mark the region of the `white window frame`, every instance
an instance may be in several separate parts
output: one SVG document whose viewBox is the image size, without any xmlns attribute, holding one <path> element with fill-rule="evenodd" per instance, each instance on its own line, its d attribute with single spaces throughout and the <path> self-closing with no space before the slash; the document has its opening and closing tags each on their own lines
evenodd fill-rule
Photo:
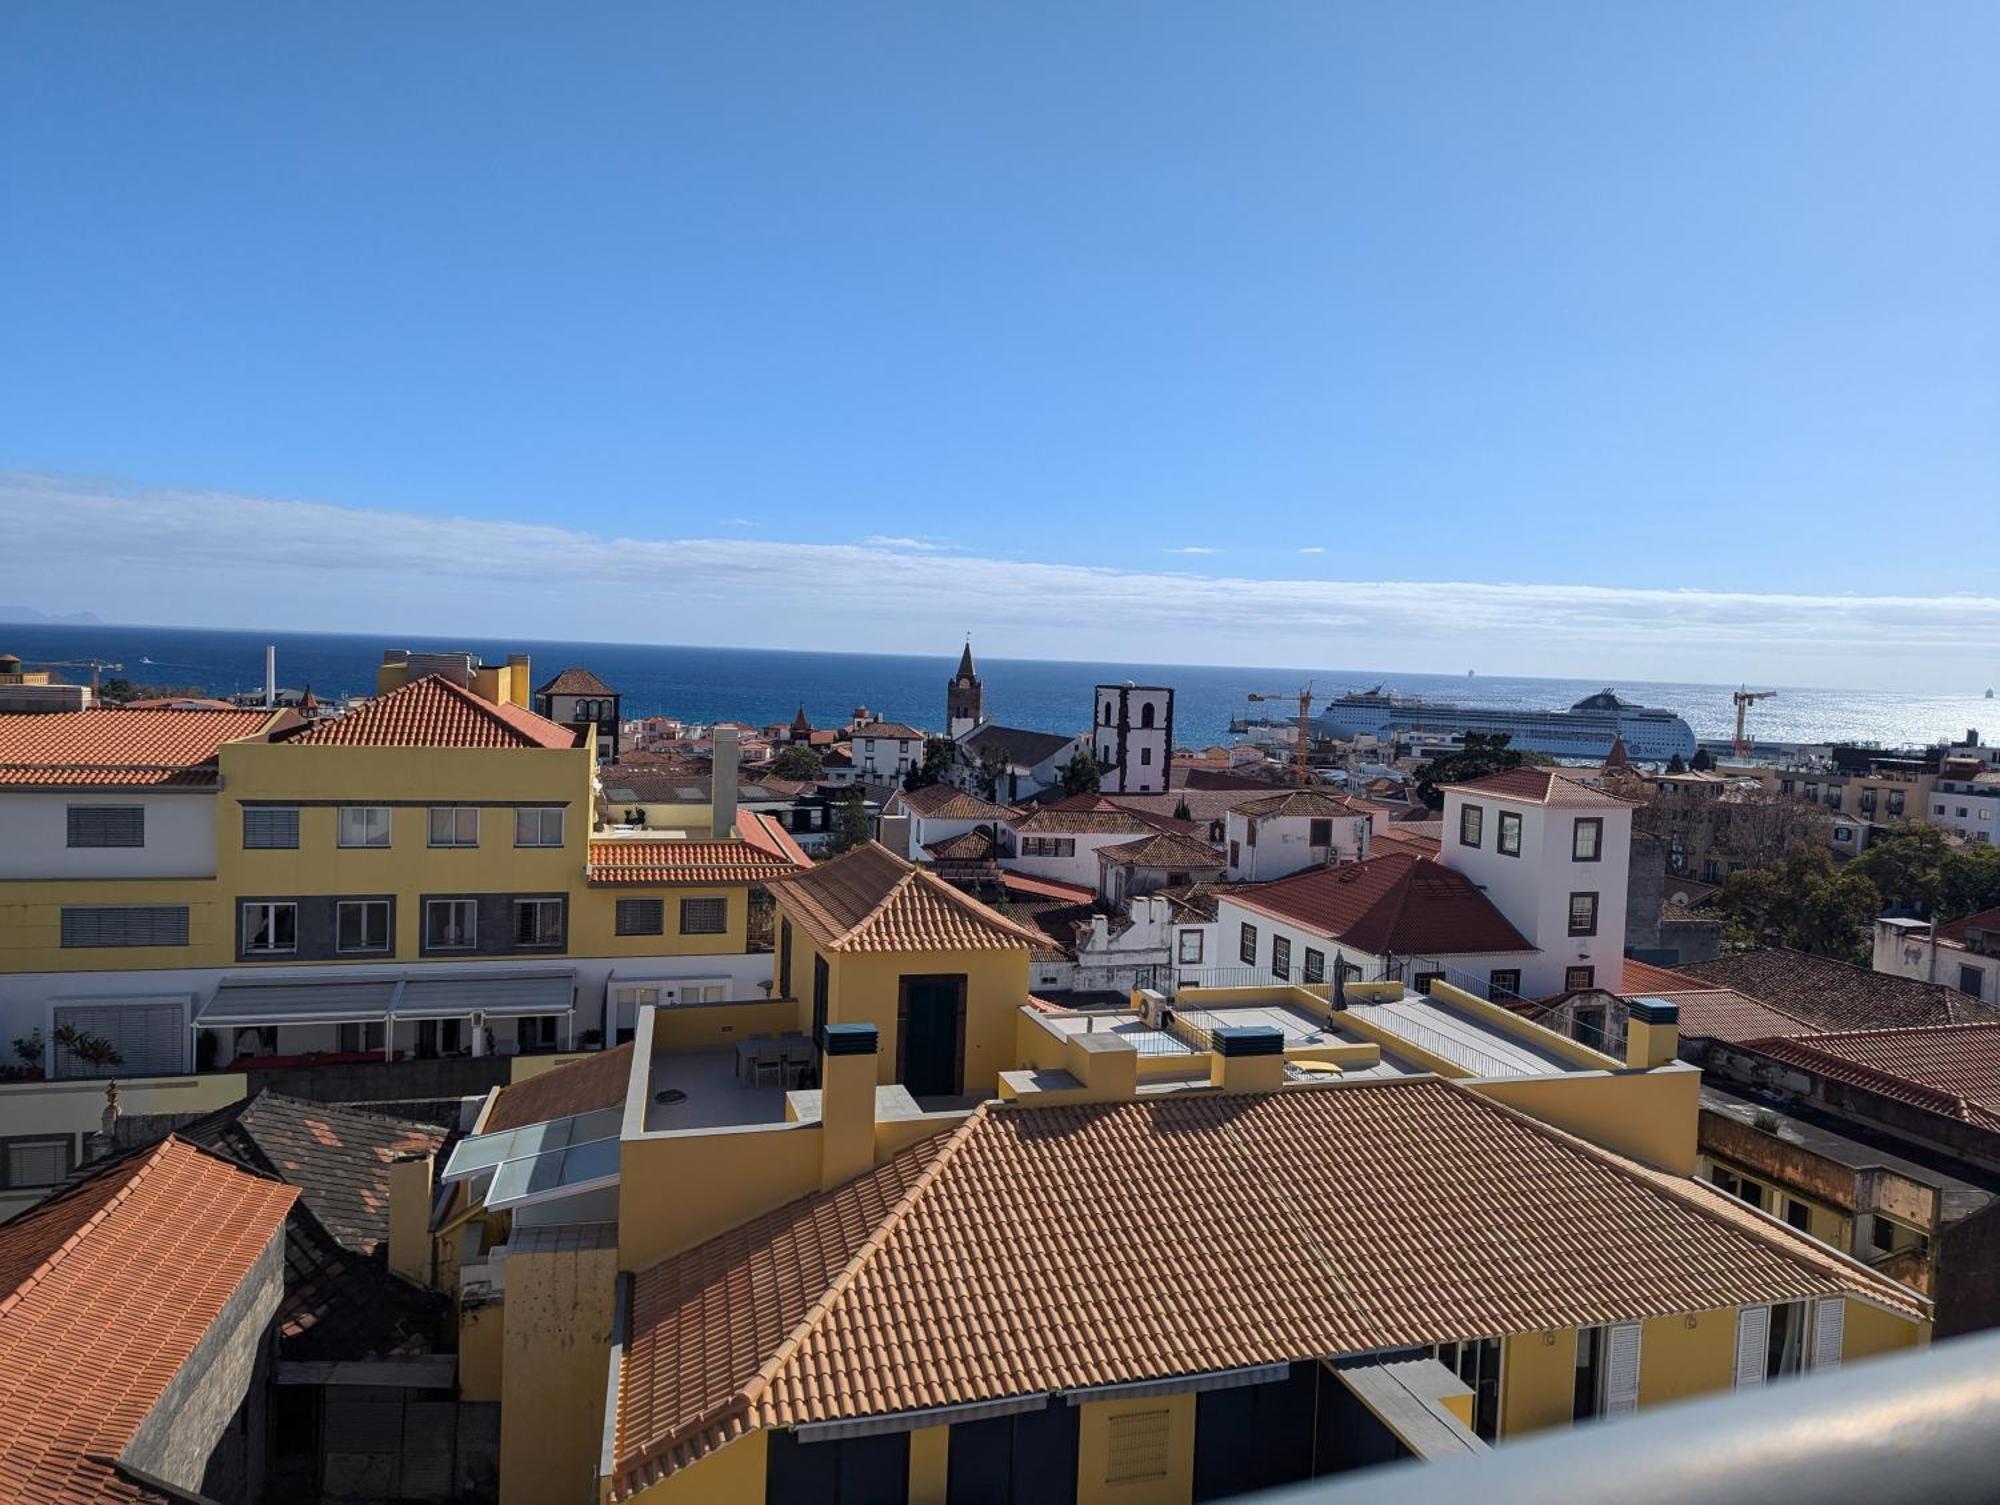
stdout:
<svg viewBox="0 0 2000 1505">
<path fill-rule="evenodd" d="M 393 948 L 393 913 L 390 901 L 383 899 L 354 899 L 337 901 L 334 932 L 335 952 L 342 955 L 387 955 Z M 379 908 L 383 916 L 383 941 L 381 945 L 347 946 L 342 941 L 345 914 L 350 910 L 366 910 L 371 908 Z M 367 929 L 364 917 L 363 932 Z"/>
<path fill-rule="evenodd" d="M 560 806 L 521 806 L 516 808 L 516 827 L 514 844 L 518 848 L 558 848 L 564 845 L 565 833 L 565 809 Z M 554 817 L 555 835 L 553 840 L 547 839 L 549 817 Z M 529 822 L 533 823 L 533 839 L 523 839 L 529 832 Z"/>
<path fill-rule="evenodd" d="M 13 1191 L 59 1186 L 76 1165 L 76 1147 L 73 1135 L 12 1135 L 0 1141 L 0 1189 Z M 13 1155 L 17 1151 L 54 1151 L 61 1162 L 56 1174 L 48 1180 L 16 1179 L 12 1169 Z"/>
<path fill-rule="evenodd" d="M 431 806 L 427 812 L 427 844 L 433 848 L 477 848 L 479 844 L 479 811 L 477 807 L 465 806 Z M 441 816 L 447 817 L 446 828 L 441 839 L 439 828 Z"/>
<path fill-rule="evenodd" d="M 512 943 L 516 949 L 554 949 L 562 947 L 565 921 L 565 900 L 559 897 L 535 897 L 531 898 L 518 898 L 513 901 L 513 918 Z M 554 917 L 553 933 L 546 939 L 523 940 L 521 936 L 524 911 L 539 915 L 552 910 Z M 535 926 L 537 933 L 543 928 L 538 920 Z"/>
<path fill-rule="evenodd" d="M 265 956 L 296 955 L 298 948 L 298 904 L 293 901 L 245 901 L 240 905 L 241 951 L 244 956 Z M 282 946 L 274 945 L 260 946 L 253 944 L 253 937 L 260 928 L 268 927 L 274 935 L 279 911 L 291 911 L 291 944 Z"/>
<path fill-rule="evenodd" d="M 470 898 L 430 899 L 425 901 L 424 927 L 424 949 L 428 951 L 469 951 L 477 948 L 478 940 L 478 901 Z M 441 906 L 461 906 L 469 913 L 469 924 L 465 927 L 463 940 L 442 942 L 436 940 L 432 922 L 433 915 Z"/>
<path fill-rule="evenodd" d="M 353 849 L 388 849 L 392 843 L 393 817 L 390 807 L 382 805 L 357 805 L 340 805 L 337 818 L 337 843 L 339 847 Z M 380 840 L 372 839 L 375 816 L 380 816 Z M 360 828 L 358 832 L 350 833 L 350 819 Z"/>
</svg>

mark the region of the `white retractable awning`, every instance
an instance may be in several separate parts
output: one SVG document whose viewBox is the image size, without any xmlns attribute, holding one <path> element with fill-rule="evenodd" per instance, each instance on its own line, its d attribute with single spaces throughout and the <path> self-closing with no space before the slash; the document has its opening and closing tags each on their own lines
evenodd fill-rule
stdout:
<svg viewBox="0 0 2000 1505">
<path fill-rule="evenodd" d="M 535 1016 L 573 1013 L 577 978 L 573 970 L 526 973 L 461 973 L 454 976 L 408 975 L 393 1011 L 398 1019 L 458 1018 L 477 1012 L 492 1016 Z"/>
<path fill-rule="evenodd" d="M 254 1025 L 315 1024 L 466 1018 L 476 1013 L 499 1017 L 573 1014 L 576 986 L 575 971 L 566 969 L 533 972 L 430 974 L 316 979 L 224 978 L 191 1022 L 200 1029 Z"/>
</svg>

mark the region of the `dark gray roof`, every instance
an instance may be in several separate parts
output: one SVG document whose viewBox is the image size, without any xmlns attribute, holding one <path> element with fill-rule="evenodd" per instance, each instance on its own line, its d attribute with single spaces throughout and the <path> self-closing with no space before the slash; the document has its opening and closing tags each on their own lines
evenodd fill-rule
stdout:
<svg viewBox="0 0 2000 1505">
<path fill-rule="evenodd" d="M 966 736 L 961 745 L 975 761 L 989 747 L 997 749 L 1013 764 L 1024 767 L 1036 766 L 1070 745 L 1075 737 L 985 723 Z"/>
</svg>

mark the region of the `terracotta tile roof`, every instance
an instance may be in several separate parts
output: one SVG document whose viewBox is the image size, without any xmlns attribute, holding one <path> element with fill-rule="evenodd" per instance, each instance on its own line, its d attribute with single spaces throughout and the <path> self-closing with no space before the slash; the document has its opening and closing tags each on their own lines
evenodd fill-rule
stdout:
<svg viewBox="0 0 2000 1505">
<path fill-rule="evenodd" d="M 1675 970 L 1699 983 L 1728 987 L 1826 1030 L 1868 1029 L 1901 1026 L 2000 1021 L 2000 1012 L 1946 986 L 1881 973 L 1835 960 L 1781 948 L 1763 948 L 1681 965 Z"/>
<path fill-rule="evenodd" d="M 813 861 L 775 814 L 764 812 L 740 812 L 737 828 L 742 840 L 765 851 L 775 857 L 799 867 L 809 867 Z"/>
<path fill-rule="evenodd" d="M 804 926 L 822 948 L 830 951 L 911 952 L 1033 948 L 1043 939 L 924 870 L 907 863 L 877 843 L 870 842 L 805 872 L 769 885 L 787 912 Z"/>
<path fill-rule="evenodd" d="M 1993 908 L 1936 925 L 1934 933 L 1941 943 L 1962 946 L 1966 945 L 1969 931 L 1976 930 L 1989 933 L 2000 933 L 2000 908 Z"/>
<path fill-rule="evenodd" d="M 1247 1095 L 1193 1094 L 1129 1103 L 1026 1108 L 984 1104 L 961 1126 L 833 1192 L 806 1198 L 637 1274 L 618 1408 L 613 1496 L 622 1499 L 753 1427 L 784 1427 L 1411 1345 L 1624 1321 L 1747 1304 L 1851 1293 L 1914 1317 L 1925 1311 L 1921 1298 L 1691 1180 L 1650 1171 L 1434 1077 Z M 1172 1144 L 1173 1174 L 1161 1174 L 1161 1145 Z"/>
<path fill-rule="evenodd" d="M 0 1499 L 41 1502 L 160 1499 L 160 1493 L 132 1483 L 113 1463 L 280 1231 L 297 1191 L 251 1174 L 171 1137 L 150 1152 L 114 1162 L 100 1175 L 59 1193 L 0 1228 Z"/>
<path fill-rule="evenodd" d="M 1088 927 L 1091 916 L 1096 912 L 1093 903 L 1031 896 L 1008 899 L 1005 909 L 1009 917 L 1039 932 L 1046 939 L 1031 952 L 1031 960 L 1044 961 L 1071 960 L 1079 941 L 1079 930 Z"/>
<path fill-rule="evenodd" d="M 1628 808 L 1636 803 L 1585 784 L 1559 769 L 1546 767 L 1523 767 L 1497 773 L 1451 787 L 1462 792 L 1515 800 L 1558 808 Z"/>
<path fill-rule="evenodd" d="M 83 711 L 0 715 L 0 787 L 163 787 L 213 785 L 217 752 L 224 742 L 256 736 L 282 714 L 263 710 L 144 710 L 97 708 Z"/>
<path fill-rule="evenodd" d="M 924 849 L 927 856 L 934 861 L 982 861 L 994 858 L 996 849 L 993 834 L 982 828 L 975 828 L 942 841 L 930 843 Z"/>
<path fill-rule="evenodd" d="M 402 1155 L 439 1151 L 448 1135 L 440 1128 L 339 1105 L 310 1102 L 266 1090 L 174 1130 L 176 1136 L 282 1180 L 300 1189 L 305 1204 L 342 1245 L 360 1255 L 372 1255 L 388 1236 L 389 1165 Z"/>
<path fill-rule="evenodd" d="M 391 747 L 514 748 L 572 748 L 578 745 L 578 733 L 510 703 L 494 703 L 440 676 L 429 675 L 376 698 L 339 717 L 315 722 L 283 738 L 288 744 Z"/>
<path fill-rule="evenodd" d="M 1628 997 L 1657 995 L 1662 993 L 1697 989 L 1702 986 L 1701 980 L 1679 971 L 1660 967 L 1633 959 L 1626 959 L 1623 969 L 1623 996 Z"/>
<path fill-rule="evenodd" d="M 1328 817 L 1366 815 L 1375 807 L 1348 796 L 1315 789 L 1293 789 L 1243 802 L 1235 807 L 1239 813 L 1260 818 L 1275 817 Z"/>
<path fill-rule="evenodd" d="M 2000 1024 L 1959 1025 L 1821 1033 L 1786 1039 L 1757 1040 L 1746 1043 L 1772 1058 L 1991 1130 L 2000 1131 Z"/>
<path fill-rule="evenodd" d="M 948 784 L 938 783 L 911 790 L 901 790 L 893 798 L 914 813 L 927 818 L 1007 822 L 1019 812 Z"/>
<path fill-rule="evenodd" d="M 883 739 L 923 741 L 926 733 L 902 723 L 886 722 L 875 722 L 854 727 L 849 735 L 854 739 Z"/>
<path fill-rule="evenodd" d="M 502 1088 L 477 1130 L 483 1135 L 622 1105 L 626 1100 L 634 1052 L 633 1042 L 626 1043 L 544 1071 Z"/>
<path fill-rule="evenodd" d="M 1164 887 L 1155 891 L 1155 897 L 1165 898 L 1173 907 L 1177 920 L 1207 923 L 1216 920 L 1218 899 L 1235 893 L 1256 888 L 1257 884 L 1223 881 L 1209 881 Z"/>
<path fill-rule="evenodd" d="M 1528 952 L 1534 949 L 1479 889 L 1460 872 L 1404 852 L 1392 852 L 1363 862 L 1311 869 L 1228 894 L 1227 901 L 1301 926 L 1376 955 L 1420 956 Z"/>
<path fill-rule="evenodd" d="M 1392 824 L 1387 832 L 1375 835 L 1371 838 L 1369 850 L 1377 855 L 1400 852 L 1421 858 L 1433 858 L 1441 852 L 1442 843 L 1439 838 L 1411 831 L 1408 826 L 1399 827 Z"/>
<path fill-rule="evenodd" d="M 758 840 L 611 839 L 590 841 L 587 880 L 597 886 L 725 885 L 739 883 L 760 883 L 796 872 L 803 862 L 782 855 L 774 838 L 760 829 Z M 748 831 L 751 822 L 747 817 L 738 829 Z"/>
<path fill-rule="evenodd" d="M 1066 884 L 1003 869 L 1001 875 L 1001 883 L 1012 893 L 1063 900 L 1069 902 L 1090 904 L 1096 899 L 1095 889 Z"/>
<path fill-rule="evenodd" d="M 1167 869 L 1177 871 L 1221 871 L 1226 865 L 1226 859 L 1216 849 L 1193 837 L 1172 832 L 1156 832 L 1135 840 L 1100 849 L 1098 854 L 1101 861 L 1121 866 Z"/>
<path fill-rule="evenodd" d="M 1680 1012 L 1679 1027 L 1682 1037 L 1742 1042 L 1763 1037 L 1811 1034 L 1814 1025 L 1729 989 L 1703 989 L 1645 993 L 1676 1004 Z M 1631 962 L 1627 961 L 1627 996 L 1636 996 L 1630 985 Z"/>
<path fill-rule="evenodd" d="M 543 695 L 591 696 L 612 696 L 618 694 L 588 667 L 572 666 L 563 669 L 540 687 L 536 693 Z"/>
<path fill-rule="evenodd" d="M 1269 785 L 1253 785 L 1243 788 L 1219 789 L 1189 789 L 1154 795 L 1112 795 L 1104 797 L 1107 803 L 1128 811 L 1158 818 L 1178 819 L 1175 812 L 1184 807 L 1189 811 L 1187 822 L 1199 829 L 1206 829 L 1210 824 L 1224 820 L 1231 811 L 1269 796 Z"/>
<path fill-rule="evenodd" d="M 1196 830 L 1196 825 L 1156 811 L 1137 809 L 1106 796 L 1078 795 L 1025 812 L 1010 812 L 1012 829 L 1025 834 L 1142 834 L 1154 831 L 1171 830 L 1186 833 Z"/>
</svg>

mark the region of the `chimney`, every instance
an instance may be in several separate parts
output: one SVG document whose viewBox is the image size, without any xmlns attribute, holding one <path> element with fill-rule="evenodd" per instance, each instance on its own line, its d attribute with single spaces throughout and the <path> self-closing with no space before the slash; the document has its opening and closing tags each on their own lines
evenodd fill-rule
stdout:
<svg viewBox="0 0 2000 1505">
<path fill-rule="evenodd" d="M 434 1191 L 434 1155 L 429 1151 L 399 1157 L 390 1164 L 388 1258 L 389 1270 L 421 1286 L 432 1285 L 432 1244 L 429 1230 Z"/>
<path fill-rule="evenodd" d="M 277 697 L 276 645 L 267 645 L 265 659 L 265 674 L 264 705 L 266 709 L 275 708 Z"/>
<path fill-rule="evenodd" d="M 1628 1067 L 1635 1070 L 1647 1070 L 1670 1063 L 1676 1058 L 1679 1043 L 1678 1006 L 1660 997 L 1639 997 L 1631 1000 L 1628 1009 L 1626 1057 Z"/>
<path fill-rule="evenodd" d="M 737 729 L 733 727 L 715 727 L 712 732 L 712 835 L 718 839 L 727 839 L 733 834 L 736 818 L 738 775 L 740 760 Z"/>
<path fill-rule="evenodd" d="M 831 1189 L 871 1170 L 874 1164 L 875 1112 L 878 1034 L 874 1024 L 826 1024 L 821 1031 L 821 1076 L 822 1190 Z"/>
<path fill-rule="evenodd" d="M 507 662 L 510 669 L 510 680 L 507 697 L 513 704 L 524 709 L 531 709 L 531 658 L 527 653 L 513 653 L 508 655 Z"/>
<path fill-rule="evenodd" d="M 1283 1033 L 1273 1026 L 1219 1026 L 1210 1031 L 1212 1053 L 1211 1085 L 1227 1092 L 1261 1092 L 1277 1090 L 1283 1085 L 1285 1066 Z"/>
</svg>

